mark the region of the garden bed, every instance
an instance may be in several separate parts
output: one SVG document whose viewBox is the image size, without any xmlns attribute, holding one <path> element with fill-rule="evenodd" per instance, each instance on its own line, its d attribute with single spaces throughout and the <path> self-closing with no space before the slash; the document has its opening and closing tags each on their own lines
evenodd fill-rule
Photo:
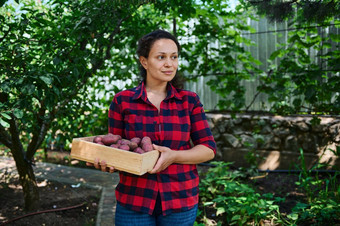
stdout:
<svg viewBox="0 0 340 226">
<path fill-rule="evenodd" d="M 200 212 L 197 221 L 202 225 L 301 225 L 340 225 L 339 183 L 340 184 L 339 172 L 334 171 L 332 172 L 325 171 L 315 172 L 301 170 L 297 170 L 289 173 L 280 171 L 262 172 L 258 172 L 247 169 L 230 169 L 230 163 L 217 162 L 213 162 L 214 167 L 204 168 L 204 174 L 201 178 L 200 189 L 200 199 L 199 208 Z"/>
<path fill-rule="evenodd" d="M 82 187 L 74 188 L 69 185 L 63 184 L 57 182 L 43 181 L 38 181 L 41 208 L 38 211 L 30 212 L 23 211 L 24 203 L 22 188 L 17 177 L 0 174 L 0 206 L 2 206 L 0 213 L 0 225 L 7 222 L 9 223 L 5 225 L 30 225 L 34 226 L 39 225 L 71 225 L 75 226 L 79 225 L 95 225 L 100 195 L 100 191 L 96 189 L 91 189 Z M 35 214 L 41 212 L 47 210 L 51 212 Z M 34 215 L 23 217 L 27 214 L 34 214 Z M 64 207 L 64 210 L 60 211 L 58 210 Z M 11 221 L 19 217 L 20 219 L 13 221 Z"/>
</svg>

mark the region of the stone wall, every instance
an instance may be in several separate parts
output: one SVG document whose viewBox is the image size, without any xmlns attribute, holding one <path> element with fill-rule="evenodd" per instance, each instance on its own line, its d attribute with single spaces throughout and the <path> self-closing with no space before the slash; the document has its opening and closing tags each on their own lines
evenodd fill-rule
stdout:
<svg viewBox="0 0 340 226">
<path fill-rule="evenodd" d="M 319 117 L 320 123 L 316 125 L 313 124 L 313 117 L 300 115 L 296 116 L 280 116 L 264 115 L 236 114 L 234 118 L 229 114 L 224 114 L 206 113 L 207 117 L 218 148 L 215 160 L 222 160 L 234 163 L 236 167 L 249 165 L 244 156 L 252 150 L 256 150 L 256 154 L 260 156 L 258 160 L 259 168 L 264 170 L 268 169 L 272 170 L 277 169 L 295 169 L 296 164 L 300 162 L 300 149 L 302 149 L 307 166 L 310 167 L 320 159 L 320 161 L 329 164 L 329 168 L 340 168 L 340 159 L 331 150 L 336 150 L 336 145 L 340 147 L 340 116 L 330 117 L 325 116 Z"/>
</svg>

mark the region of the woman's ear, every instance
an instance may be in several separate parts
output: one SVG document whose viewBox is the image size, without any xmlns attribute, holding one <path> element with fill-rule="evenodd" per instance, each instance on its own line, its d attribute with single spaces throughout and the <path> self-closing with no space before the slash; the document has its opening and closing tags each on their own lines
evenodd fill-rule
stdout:
<svg viewBox="0 0 340 226">
<path fill-rule="evenodd" d="M 144 56 L 140 56 L 139 59 L 139 60 L 141 64 L 144 68 L 146 71 L 147 67 L 147 60 Z"/>
</svg>

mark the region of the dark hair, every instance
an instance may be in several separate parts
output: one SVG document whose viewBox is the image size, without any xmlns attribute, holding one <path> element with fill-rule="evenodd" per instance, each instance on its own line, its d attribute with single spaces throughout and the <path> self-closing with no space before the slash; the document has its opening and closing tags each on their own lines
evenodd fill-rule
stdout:
<svg viewBox="0 0 340 226">
<path fill-rule="evenodd" d="M 163 30 L 155 30 L 139 39 L 138 44 L 137 51 L 138 59 L 141 55 L 142 56 L 148 59 L 149 53 L 153 45 L 157 40 L 164 39 L 169 39 L 175 42 L 179 53 L 180 51 L 180 45 L 178 41 L 175 36 L 168 32 Z M 181 75 L 180 75 L 177 70 L 175 77 L 174 77 L 171 82 L 174 87 L 178 88 L 183 88 L 183 79 Z M 140 72 L 141 77 L 146 81 L 146 76 L 147 74 L 145 69 L 138 60 Z"/>
</svg>

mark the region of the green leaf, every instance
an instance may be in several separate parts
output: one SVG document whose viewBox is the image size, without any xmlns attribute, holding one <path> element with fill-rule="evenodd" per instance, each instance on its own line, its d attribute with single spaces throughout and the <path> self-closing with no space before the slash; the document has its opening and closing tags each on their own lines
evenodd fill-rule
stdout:
<svg viewBox="0 0 340 226">
<path fill-rule="evenodd" d="M 7 114 L 8 113 L 2 112 L 0 113 L 4 118 L 5 118 L 9 120 L 12 118 Z"/>
<path fill-rule="evenodd" d="M 61 59 L 57 57 L 56 56 L 53 60 L 53 64 L 58 65 L 61 61 Z"/>
<path fill-rule="evenodd" d="M 203 204 L 204 206 L 208 206 L 214 204 L 214 202 L 204 202 Z"/>
<path fill-rule="evenodd" d="M 332 40 L 332 41 L 336 42 L 340 42 L 340 34 L 335 34 L 331 33 L 330 36 L 330 37 Z"/>
<path fill-rule="evenodd" d="M 3 127 L 8 128 L 10 127 L 9 123 L 5 122 L 4 120 L 0 118 L 0 123 Z"/>
<path fill-rule="evenodd" d="M 294 35 L 288 39 L 289 44 L 290 43 L 294 43 L 296 41 L 301 41 L 301 39 L 299 35 L 297 34 Z"/>
<path fill-rule="evenodd" d="M 40 76 L 40 79 L 47 85 L 51 85 L 53 80 L 49 77 L 44 76 Z"/>
<path fill-rule="evenodd" d="M 225 208 L 223 207 L 219 207 L 218 209 L 217 207 L 216 215 L 218 216 L 226 212 Z"/>
<path fill-rule="evenodd" d="M 79 72 L 78 68 L 74 67 L 73 70 L 73 72 L 75 76 L 79 76 Z"/>
<path fill-rule="evenodd" d="M 257 65 L 262 65 L 262 62 L 256 59 L 254 59 L 253 62 Z"/>
<path fill-rule="evenodd" d="M 340 156 L 340 146 L 336 146 L 336 155 L 339 156 Z"/>
<path fill-rule="evenodd" d="M 281 55 L 282 49 L 279 49 L 275 51 L 270 55 L 269 59 L 273 61 L 274 59 L 275 61 L 275 57 L 276 59 L 278 55 L 279 57 L 280 53 Z"/>
<path fill-rule="evenodd" d="M 232 221 L 237 221 L 241 219 L 241 216 L 239 215 L 234 215 L 231 220 Z"/>
<path fill-rule="evenodd" d="M 288 217 L 293 220 L 296 221 L 299 217 L 299 215 L 295 213 L 291 213 L 293 214 L 289 214 Z"/>
<path fill-rule="evenodd" d="M 15 109 L 14 108 L 13 113 L 17 119 L 18 117 L 19 119 L 23 117 L 23 111 L 22 111 L 19 109 Z"/>
</svg>

